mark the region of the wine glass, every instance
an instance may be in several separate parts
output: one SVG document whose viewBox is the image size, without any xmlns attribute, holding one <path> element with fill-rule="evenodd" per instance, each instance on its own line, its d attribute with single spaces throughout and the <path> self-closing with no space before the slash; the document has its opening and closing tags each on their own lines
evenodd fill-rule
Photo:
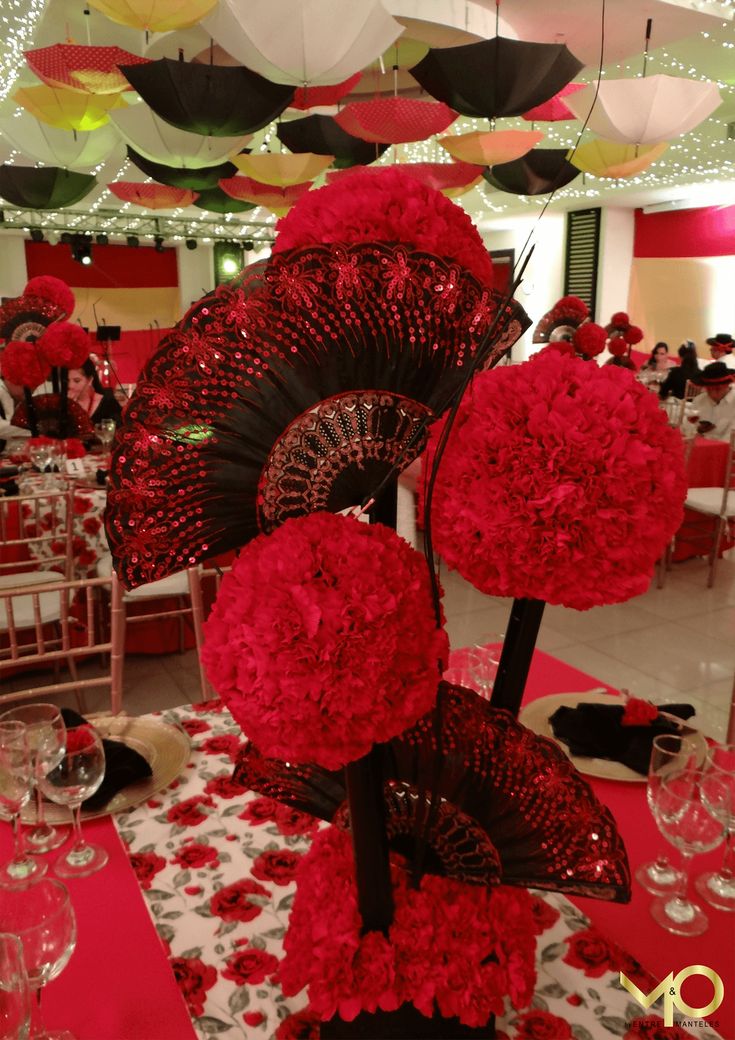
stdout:
<svg viewBox="0 0 735 1040">
<path fill-rule="evenodd" d="M 709 749 L 707 759 L 707 771 L 727 786 L 730 792 L 730 807 L 723 820 L 725 828 L 725 854 L 719 871 L 706 873 L 698 878 L 695 884 L 697 891 L 713 906 L 722 910 L 735 912 L 735 744 L 714 744 Z"/>
<path fill-rule="evenodd" d="M 68 730 L 66 750 L 58 765 L 44 776 L 41 782 L 42 792 L 53 802 L 68 806 L 73 810 L 74 840 L 70 850 L 56 861 L 54 869 L 58 876 L 66 878 L 86 876 L 104 867 L 108 860 L 108 854 L 102 847 L 87 843 L 82 834 L 81 825 L 81 803 L 96 792 L 103 780 L 105 771 L 105 755 L 101 739 L 91 726 L 85 725 Z"/>
<path fill-rule="evenodd" d="M 653 738 L 647 785 L 647 799 L 649 808 L 655 818 L 656 810 L 656 795 L 662 781 L 667 775 L 681 771 L 688 765 L 692 766 L 699 765 L 696 758 L 702 752 L 691 738 L 674 734 L 663 734 Z M 674 892 L 681 883 L 682 875 L 671 863 L 666 853 L 662 852 L 655 861 L 648 862 L 639 867 L 635 875 L 636 879 L 646 890 L 655 895 L 665 895 Z"/>
<path fill-rule="evenodd" d="M 0 933 L 0 1040 L 28 1040 L 31 1015 L 31 999 L 28 979 L 23 958 L 23 948 L 19 938 L 14 934 Z"/>
<path fill-rule="evenodd" d="M 663 836 L 681 851 L 684 870 L 678 887 L 673 895 L 660 897 L 651 904 L 651 915 L 664 929 L 676 935 L 693 936 L 702 934 L 708 928 L 708 920 L 701 908 L 688 899 L 687 894 L 690 861 L 695 854 L 707 852 L 716 847 L 724 838 L 724 814 L 729 812 L 729 790 L 726 784 L 711 773 L 696 769 L 685 769 L 665 775 L 656 792 L 654 817 Z"/>
<path fill-rule="evenodd" d="M 467 662 L 471 679 L 477 691 L 483 697 L 489 700 L 497 674 L 500 657 L 500 651 L 483 645 L 475 645 L 468 651 Z"/>
<path fill-rule="evenodd" d="M 44 853 L 57 847 L 65 841 L 68 835 L 67 828 L 56 828 L 45 822 L 43 800 L 39 782 L 45 774 L 56 766 L 63 756 L 66 737 L 66 730 L 62 715 L 57 706 L 49 703 L 40 703 L 17 706 L 0 715 L 0 722 L 19 721 L 26 725 L 37 800 L 37 823 L 25 834 L 30 852 Z"/>
<path fill-rule="evenodd" d="M 32 463 L 37 470 L 42 473 L 46 471 L 46 468 L 51 460 L 52 456 L 51 446 L 47 444 L 35 444 L 29 446 L 29 456 Z"/>
<path fill-rule="evenodd" d="M 95 424 L 95 431 L 98 439 L 102 445 L 103 453 L 103 457 L 107 458 L 115 435 L 116 429 L 116 420 L 107 418 L 102 420 Z"/>
<path fill-rule="evenodd" d="M 0 889 L 0 920 L 7 929 L 20 939 L 30 988 L 36 991 L 36 1001 L 32 1019 L 31 1040 L 75 1040 L 67 1030 L 47 1032 L 41 1018 L 41 988 L 59 975 L 68 962 L 76 945 L 76 921 L 68 891 L 62 883 L 54 879 L 43 878 L 15 888 Z"/>
<path fill-rule="evenodd" d="M 30 798 L 32 783 L 32 766 L 25 725 L 20 722 L 0 722 L 0 818 L 11 820 L 14 837 L 14 856 L 0 873 L 0 884 L 20 883 L 33 876 L 41 876 L 47 871 L 47 865 L 28 856 L 25 851 L 22 831 L 19 818 L 21 810 Z"/>
</svg>

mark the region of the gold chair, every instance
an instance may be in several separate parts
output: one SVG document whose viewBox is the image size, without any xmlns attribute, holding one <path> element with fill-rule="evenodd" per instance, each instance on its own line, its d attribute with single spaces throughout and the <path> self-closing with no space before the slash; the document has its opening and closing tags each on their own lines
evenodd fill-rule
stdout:
<svg viewBox="0 0 735 1040">
<path fill-rule="evenodd" d="M 685 503 L 685 509 L 698 514 L 699 519 L 686 521 L 687 536 L 701 541 L 704 546 L 709 548 L 709 565 L 707 587 L 712 587 L 720 548 L 727 527 L 735 521 L 735 429 L 730 433 L 728 457 L 723 485 L 715 487 L 693 487 L 689 489 Z"/>
<path fill-rule="evenodd" d="M 73 576 L 73 545 L 74 483 L 70 482 L 66 487 L 60 490 L 39 491 L 34 493 L 0 497 L 0 578 L 13 577 L 13 584 L 21 584 L 20 578 L 31 583 L 39 579 L 28 575 L 45 574 L 48 581 L 48 572 L 57 572 L 70 581 Z"/>
</svg>

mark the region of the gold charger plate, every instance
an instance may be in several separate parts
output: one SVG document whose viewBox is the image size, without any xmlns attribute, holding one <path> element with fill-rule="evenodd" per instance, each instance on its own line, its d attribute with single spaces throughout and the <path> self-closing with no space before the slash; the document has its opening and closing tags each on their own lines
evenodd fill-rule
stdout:
<svg viewBox="0 0 735 1040">
<path fill-rule="evenodd" d="M 91 819 L 121 812 L 136 806 L 165 788 L 179 776 L 189 760 L 191 747 L 189 737 L 183 730 L 160 719 L 147 717 L 100 715 L 89 715 L 89 721 L 103 738 L 111 740 L 117 740 L 137 751 L 148 761 L 152 771 L 151 776 L 131 784 L 122 789 L 103 807 L 95 811 L 82 811 L 82 820 Z M 70 811 L 67 807 L 44 801 L 45 818 L 52 824 L 67 824 L 70 819 Z M 25 808 L 21 818 L 24 823 L 34 823 L 36 818 L 35 799 Z"/>
<path fill-rule="evenodd" d="M 538 734 L 549 738 L 555 742 L 573 763 L 580 773 L 597 778 L 640 783 L 645 783 L 648 779 L 623 764 L 605 759 L 578 756 L 571 754 L 568 747 L 554 736 L 550 718 L 559 707 L 575 708 L 581 703 L 588 703 L 620 705 L 624 703 L 622 698 L 598 689 L 585 692 L 565 693 L 551 695 L 537 699 L 524 707 L 519 714 L 519 721 L 529 729 Z M 672 720 L 680 724 L 682 732 L 698 740 L 706 748 L 704 737 L 695 729 L 672 716 Z"/>
</svg>

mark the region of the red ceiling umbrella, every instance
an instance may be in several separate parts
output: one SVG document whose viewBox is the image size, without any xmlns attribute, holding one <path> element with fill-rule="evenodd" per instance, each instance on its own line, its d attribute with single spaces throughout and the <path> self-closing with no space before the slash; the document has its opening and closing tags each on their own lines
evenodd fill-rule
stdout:
<svg viewBox="0 0 735 1040">
<path fill-rule="evenodd" d="M 48 86 L 62 87 L 93 94 L 112 94 L 129 89 L 128 81 L 118 68 L 119 64 L 135 65 L 148 63 L 149 59 L 138 56 L 115 46 L 85 46 L 73 44 L 56 44 L 52 46 L 24 52 L 28 66 Z"/>
<path fill-rule="evenodd" d="M 441 191 L 449 197 L 456 197 L 471 189 L 482 179 L 483 166 L 462 162 L 433 163 L 427 162 L 418 162 L 416 163 L 400 163 L 398 168 L 403 172 L 410 174 L 431 188 Z M 349 176 L 359 170 L 365 172 L 361 167 L 327 172 L 327 179 L 330 183 L 344 176 Z"/>
<path fill-rule="evenodd" d="M 547 101 L 530 109 L 521 116 L 525 121 L 546 121 L 553 122 L 567 119 L 572 120 L 576 119 L 575 115 L 562 99 L 584 88 L 585 84 L 577 83 L 569 83 Z"/>
<path fill-rule="evenodd" d="M 362 77 L 362 73 L 358 72 L 340 83 L 329 85 L 298 87 L 289 106 L 295 109 L 302 110 L 307 110 L 311 108 L 336 105 L 339 101 L 353 90 Z"/>
<path fill-rule="evenodd" d="M 335 120 L 342 129 L 354 136 L 373 142 L 404 143 L 424 140 L 445 130 L 457 117 L 458 113 L 442 102 L 419 100 L 400 97 L 381 97 L 370 101 L 352 102 L 336 115 Z"/>
<path fill-rule="evenodd" d="M 284 214 L 308 191 L 311 186 L 311 182 L 298 183 L 282 187 L 262 183 L 247 177 L 233 177 L 220 180 L 219 185 L 225 193 L 232 198 L 250 202 L 266 207 L 278 215 Z"/>
<path fill-rule="evenodd" d="M 151 209 L 170 209 L 188 206 L 198 198 L 198 193 L 192 190 L 167 186 L 154 183 L 143 183 L 119 181 L 107 185 L 108 189 L 117 197 L 123 201 L 128 202 Z"/>
</svg>

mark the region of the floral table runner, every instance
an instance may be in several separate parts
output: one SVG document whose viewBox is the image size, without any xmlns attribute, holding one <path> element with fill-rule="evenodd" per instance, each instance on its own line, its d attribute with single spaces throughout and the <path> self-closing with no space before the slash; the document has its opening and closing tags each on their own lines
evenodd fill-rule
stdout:
<svg viewBox="0 0 735 1040">
<path fill-rule="evenodd" d="M 182 726 L 192 738 L 193 752 L 186 774 L 153 800 L 115 819 L 196 1029 L 203 1040 L 217 1036 L 287 1040 L 319 1036 L 317 1025 L 304 1010 L 307 995 L 285 998 L 276 979 L 295 888 L 294 872 L 319 824 L 313 818 L 235 784 L 231 778 L 234 761 L 246 738 L 218 700 L 163 713 L 164 720 Z M 537 953 L 538 980 L 532 1008 L 519 1014 L 511 1009 L 497 1022 L 499 1040 L 683 1040 L 695 1034 L 701 1040 L 716 1040 L 716 1034 L 697 1020 L 694 1034 L 678 1025 L 665 1029 L 659 1006 L 646 1014 L 619 982 L 621 970 L 646 993 L 656 983 L 629 954 L 605 938 L 571 902 L 559 894 L 537 893 L 535 904 L 539 930 Z"/>
</svg>

